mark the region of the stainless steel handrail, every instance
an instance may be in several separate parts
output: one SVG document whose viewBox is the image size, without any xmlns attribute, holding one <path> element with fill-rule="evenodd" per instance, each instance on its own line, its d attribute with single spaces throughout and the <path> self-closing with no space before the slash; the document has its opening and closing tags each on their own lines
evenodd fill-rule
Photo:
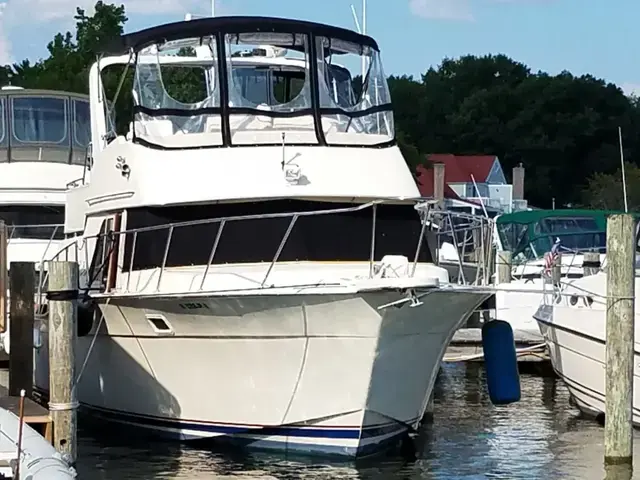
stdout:
<svg viewBox="0 0 640 480">
<path fill-rule="evenodd" d="M 394 198 L 386 200 L 377 200 L 348 207 L 307 211 L 289 212 L 222 217 L 171 223 L 98 234 L 84 237 L 79 241 L 85 243 L 94 239 L 98 240 L 107 236 L 112 236 L 117 243 L 121 244 L 127 235 L 132 235 L 131 253 L 126 266 L 120 267 L 120 271 L 127 274 L 125 286 L 125 291 L 129 292 L 135 262 L 136 246 L 139 241 L 139 234 L 152 231 L 168 230 L 167 237 L 164 247 L 162 262 L 158 269 L 158 277 L 155 283 L 155 292 L 160 291 L 175 231 L 179 228 L 189 226 L 215 224 L 219 225 L 198 289 L 202 291 L 214 260 L 225 226 L 230 222 L 264 219 L 291 218 L 287 228 L 260 284 L 261 288 L 268 288 L 267 281 L 279 259 L 286 244 L 289 239 L 298 219 L 302 217 L 337 214 L 361 211 L 372 208 L 372 224 L 369 260 L 369 278 L 374 277 L 375 249 L 375 236 L 377 225 L 377 206 L 381 204 L 398 203 Z M 412 260 L 411 277 L 415 273 L 427 226 L 427 218 L 431 209 L 428 204 L 422 222 L 421 231 L 414 258 Z"/>
</svg>

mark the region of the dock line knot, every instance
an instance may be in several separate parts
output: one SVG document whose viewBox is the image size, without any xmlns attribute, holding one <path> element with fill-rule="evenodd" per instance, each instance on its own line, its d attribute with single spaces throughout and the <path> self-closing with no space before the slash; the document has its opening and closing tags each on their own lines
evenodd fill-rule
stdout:
<svg viewBox="0 0 640 480">
<path fill-rule="evenodd" d="M 68 411 L 77 409 L 79 407 L 79 403 L 76 401 L 68 403 L 59 403 L 49 402 L 48 405 L 50 411 Z"/>
</svg>

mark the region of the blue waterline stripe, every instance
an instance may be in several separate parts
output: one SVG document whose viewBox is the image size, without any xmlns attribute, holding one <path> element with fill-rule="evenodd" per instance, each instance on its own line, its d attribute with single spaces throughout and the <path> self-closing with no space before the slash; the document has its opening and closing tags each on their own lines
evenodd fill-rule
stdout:
<svg viewBox="0 0 640 480">
<path fill-rule="evenodd" d="M 397 432 L 400 434 L 408 430 L 407 425 L 400 423 L 393 423 L 359 428 L 355 427 L 351 428 L 300 426 L 259 426 L 227 425 L 211 424 L 183 421 L 184 420 L 144 416 L 83 404 L 84 408 L 94 411 L 104 418 L 138 424 L 149 427 L 179 429 L 211 434 L 232 435 L 245 434 L 267 436 L 283 436 L 303 438 L 357 439 L 364 439 L 381 436 Z M 36 388 L 36 390 L 48 395 L 46 391 Z M 405 423 L 411 424 L 417 420 L 416 418 Z"/>
</svg>

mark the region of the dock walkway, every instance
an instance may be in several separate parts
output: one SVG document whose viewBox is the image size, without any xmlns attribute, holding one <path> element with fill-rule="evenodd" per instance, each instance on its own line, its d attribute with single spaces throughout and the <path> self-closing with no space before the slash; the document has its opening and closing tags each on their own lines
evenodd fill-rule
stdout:
<svg viewBox="0 0 640 480">
<path fill-rule="evenodd" d="M 457 331 L 452 340 L 446 352 L 443 360 L 444 362 L 483 361 L 484 357 L 482 345 L 482 336 L 480 328 L 462 328 Z M 524 362 L 549 362 L 549 358 L 543 341 L 538 337 L 523 332 L 517 331 L 514 334 L 517 354 L 519 363 Z"/>
</svg>

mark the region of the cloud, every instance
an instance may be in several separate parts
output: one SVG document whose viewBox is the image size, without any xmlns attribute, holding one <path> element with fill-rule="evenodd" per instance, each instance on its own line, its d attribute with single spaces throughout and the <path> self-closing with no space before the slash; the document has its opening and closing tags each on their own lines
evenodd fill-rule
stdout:
<svg viewBox="0 0 640 480">
<path fill-rule="evenodd" d="M 424 18 L 431 19 L 469 21 L 474 21 L 474 4 L 479 2 L 476 0 L 409 0 L 409 7 L 412 14 Z M 486 3 L 533 4 L 551 3 L 557 0 L 482 0 Z"/>
<path fill-rule="evenodd" d="M 14 60 L 11 54 L 11 41 L 24 36 L 24 28 L 27 24 L 31 28 L 37 25 L 46 25 L 56 31 L 73 30 L 75 25 L 73 17 L 77 7 L 85 9 L 87 14 L 91 15 L 97 0 L 0 0 L 0 65 L 10 63 Z M 210 0 L 108 0 L 104 3 L 124 4 L 128 18 L 138 17 L 163 16 L 169 17 L 171 21 L 183 20 L 186 13 L 205 15 L 210 15 Z M 232 13 L 228 5 L 230 0 L 216 0 L 216 15 L 227 15 Z"/>
<path fill-rule="evenodd" d="M 40 23 L 63 20 L 67 22 L 72 20 L 76 7 L 81 7 L 89 12 L 93 11 L 96 0 L 8 0 L 5 4 L 5 20 L 11 24 L 34 23 Z M 150 12 L 154 15 L 171 14 L 183 14 L 195 9 L 200 9 L 203 2 L 199 0 L 121 0 L 115 3 L 123 3 L 128 14 L 149 14 Z M 29 12 L 28 17 L 23 12 Z"/>
<path fill-rule="evenodd" d="M 409 7 L 412 14 L 420 17 L 429 19 L 456 20 L 472 21 L 474 19 L 471 6 L 468 0 L 409 0 Z"/>
</svg>

